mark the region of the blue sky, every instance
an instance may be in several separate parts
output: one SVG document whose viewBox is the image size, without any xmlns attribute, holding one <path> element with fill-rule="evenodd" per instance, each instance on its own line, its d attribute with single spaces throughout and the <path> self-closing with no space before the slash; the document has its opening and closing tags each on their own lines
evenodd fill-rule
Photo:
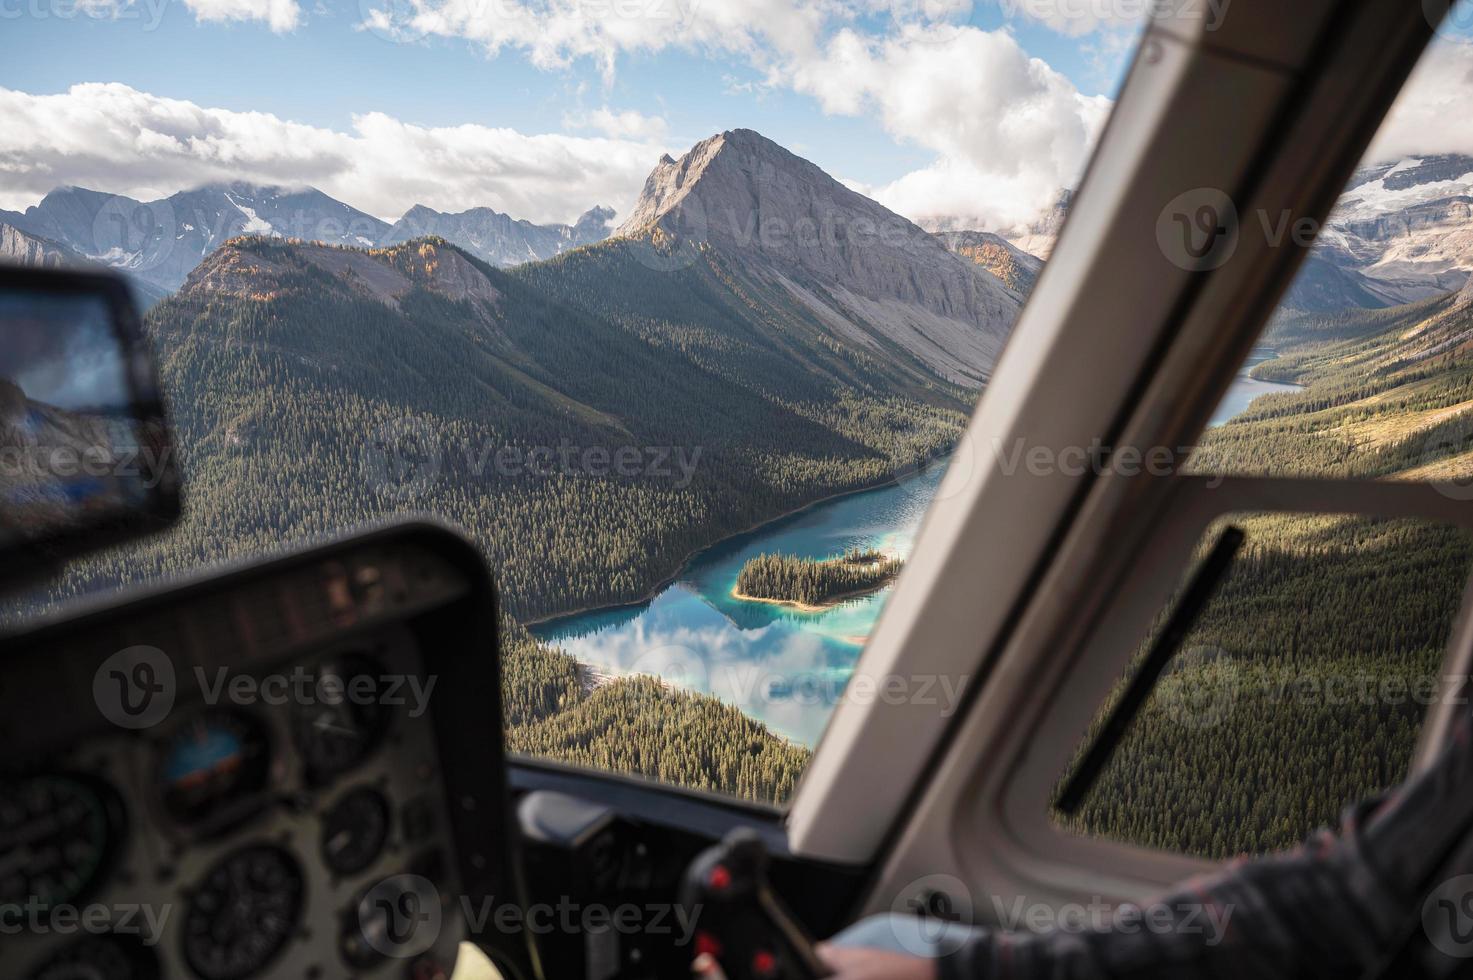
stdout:
<svg viewBox="0 0 1473 980">
<path fill-rule="evenodd" d="M 532 220 L 568 220 L 595 203 L 626 210 L 660 152 L 681 153 L 700 138 L 734 126 L 754 128 L 909 217 L 1006 231 L 1041 213 L 1079 175 L 1127 68 L 1140 23 L 1112 12 L 1142 5 L 1116 0 L 0 0 L 0 208 L 23 208 L 67 182 L 137 197 L 159 196 L 212 179 L 309 184 L 389 220 L 417 202 L 448 211 L 485 204 Z"/>
<path fill-rule="evenodd" d="M 751 127 L 912 217 L 953 217 L 971 225 L 1015 223 L 1042 210 L 1078 172 L 1124 72 L 1138 27 L 1131 23 L 1079 23 L 1023 14 L 1012 0 L 636 0 L 0 0 L 0 112 L 17 123 L 0 138 L 0 160 L 18 161 L 0 182 L 0 208 L 22 208 L 64 182 L 147 198 L 218 178 L 312 185 L 390 220 L 416 202 L 451 211 L 484 204 L 535 220 L 566 220 L 597 202 L 625 210 L 660 152 L 680 153 L 697 140 L 727 128 Z M 937 69 L 956 86 L 954 105 L 906 96 L 936 90 L 924 77 Z M 1058 0 L 1022 0 L 1031 12 Z M 632 2 L 616 19 L 606 7 Z"/>
<path fill-rule="evenodd" d="M 627 211 L 658 156 L 730 127 L 754 128 L 904 215 L 938 224 L 1006 231 L 1023 228 L 1078 179 L 1126 71 L 1140 27 L 1140 0 L 0 0 L 0 208 L 25 208 L 62 183 L 150 200 L 215 179 L 312 186 L 390 221 L 416 202 L 449 212 L 484 205 L 537 221 L 568 221 L 596 203 Z M 1473 131 L 1456 105 L 1473 60 L 1464 19 L 1420 73 L 1425 81 L 1378 143 L 1379 153 L 1473 151 Z"/>
</svg>

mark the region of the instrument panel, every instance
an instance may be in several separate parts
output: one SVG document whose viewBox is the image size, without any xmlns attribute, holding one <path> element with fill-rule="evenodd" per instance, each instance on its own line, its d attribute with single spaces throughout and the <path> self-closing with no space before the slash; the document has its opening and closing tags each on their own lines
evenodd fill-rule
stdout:
<svg viewBox="0 0 1473 980">
<path fill-rule="evenodd" d="M 498 729 L 472 747 L 447 740 L 474 734 L 463 718 L 471 676 L 438 645 L 447 635 L 482 636 L 457 620 L 479 604 L 469 577 L 430 548 L 369 542 L 148 601 L 135 611 L 113 611 L 6 641 L 0 658 L 0 735 L 14 751 L 0 778 L 0 935 L 7 975 L 37 980 L 135 980 L 449 976 L 465 929 L 457 904 L 503 865 L 492 849 L 504 773 L 500 768 L 499 695 L 493 667 L 484 716 Z M 493 834 L 468 833 L 462 812 L 480 805 Z M 480 759 L 486 772 L 468 768 L 467 757 Z"/>
</svg>

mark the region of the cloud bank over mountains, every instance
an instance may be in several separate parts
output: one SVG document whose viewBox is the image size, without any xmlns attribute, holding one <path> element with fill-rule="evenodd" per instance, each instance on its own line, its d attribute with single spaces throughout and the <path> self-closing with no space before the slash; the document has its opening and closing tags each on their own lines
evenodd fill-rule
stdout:
<svg viewBox="0 0 1473 980">
<path fill-rule="evenodd" d="M 415 201 L 446 212 L 484 205 L 535 222 L 569 222 L 591 201 L 609 202 L 622 211 L 633 202 L 654 160 L 689 146 L 692 134 L 675 133 L 665 118 L 608 103 L 623 61 L 679 50 L 725 61 L 750 75 L 741 90 L 804 96 L 826 115 L 871 120 L 898 146 L 920 150 L 929 161 L 887 180 L 847 183 L 896 211 L 928 224 L 1012 232 L 1048 213 L 1063 188 L 1075 187 L 1112 106 L 1109 98 L 1083 93 L 1072 79 L 1024 49 L 1016 27 L 1031 24 L 1105 49 L 1138 31 L 1139 21 L 1112 15 L 1103 0 L 997 0 L 1004 26 L 990 31 L 971 25 L 971 0 L 503 0 L 361 0 L 354 29 L 382 38 L 389 72 L 395 46 L 470 43 L 491 57 L 520 57 L 550 73 L 583 61 L 597 65 L 607 81 L 602 105 L 563 113 L 559 132 L 534 133 L 478 124 L 425 126 L 364 106 L 346 129 L 304 124 L 272 114 L 212 107 L 115 83 L 87 83 L 47 95 L 0 88 L 0 166 L 6 173 L 0 208 L 21 209 L 60 184 L 80 184 L 147 200 L 221 179 L 315 188 L 390 221 Z M 1375 150 L 1383 157 L 1411 151 L 1473 152 L 1473 118 L 1447 104 L 1456 79 L 1473 74 L 1473 45 L 1443 42 L 1428 57 Z M 291 31 L 308 15 L 292 0 L 185 0 L 199 20 L 257 20 L 276 31 Z M 761 110 L 748 103 L 712 106 L 701 132 L 748 125 L 762 129 Z M 841 161 L 820 161 L 843 179 Z"/>
</svg>

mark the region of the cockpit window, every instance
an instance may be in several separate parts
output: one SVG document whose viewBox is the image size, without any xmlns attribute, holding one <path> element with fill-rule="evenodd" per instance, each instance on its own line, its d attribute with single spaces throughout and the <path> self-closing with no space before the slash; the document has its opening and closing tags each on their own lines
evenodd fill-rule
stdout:
<svg viewBox="0 0 1473 980">
<path fill-rule="evenodd" d="M 101 263 L 129 276 L 156 346 L 186 480 L 184 522 L 168 536 L 79 562 L 21 609 L 168 579 L 281 551 L 379 521 L 427 514 L 461 528 L 485 550 L 501 590 L 509 743 L 523 753 L 779 804 L 791 794 L 904 563 L 957 439 L 1050 252 L 1150 5 L 956 2 L 558 3 L 415 0 L 405 3 L 29 4 L 0 34 L 0 249 L 12 260 L 42 264 Z"/>
<path fill-rule="evenodd" d="M 1191 465 L 1196 471 L 1240 475 L 1431 480 L 1450 487 L 1465 486 L 1473 473 L 1473 365 L 1466 338 L 1473 318 L 1473 135 L 1454 108 L 1469 97 L 1473 75 L 1473 4 L 1454 7 L 1323 227 L 1262 215 L 1238 215 L 1238 235 L 1267 234 L 1287 247 L 1313 240 L 1310 254 L 1200 441 Z"/>
<path fill-rule="evenodd" d="M 1466 681 L 1444 662 L 1473 564 L 1473 541 L 1466 531 L 1431 520 L 1382 520 L 1354 514 L 1259 513 L 1232 517 L 1245 536 L 1242 548 L 1082 805 L 1055 818 L 1073 832 L 1212 858 L 1279 850 L 1334 819 L 1343 806 L 1394 786 L 1404 778 L 1425 721 L 1440 706 L 1465 703 Z M 1473 95 L 1473 35 L 1467 3 L 1453 10 L 1322 229 L 1263 215 L 1238 215 L 1238 236 L 1282 230 L 1286 248 L 1299 234 L 1315 241 L 1296 280 L 1199 441 L 1189 468 L 1214 475 L 1413 481 L 1430 484 L 1453 500 L 1473 500 L 1473 134 L 1455 109 Z M 1094 724 L 1097 733 L 1112 705 L 1106 704 Z"/>
</svg>

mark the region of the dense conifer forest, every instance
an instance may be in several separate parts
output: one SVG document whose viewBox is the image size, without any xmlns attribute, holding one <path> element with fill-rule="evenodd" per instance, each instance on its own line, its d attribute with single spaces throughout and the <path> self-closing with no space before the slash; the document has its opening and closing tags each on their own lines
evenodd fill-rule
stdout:
<svg viewBox="0 0 1473 980">
<path fill-rule="evenodd" d="M 872 550 L 855 550 L 834 558 L 819 560 L 788 555 L 762 554 L 749 559 L 739 571 L 736 587 L 737 594 L 742 597 L 795 603 L 802 606 L 817 607 L 880 588 L 899 574 L 904 562 Z"/>
<path fill-rule="evenodd" d="M 510 615 L 504 663 L 510 744 L 523 751 L 775 803 L 787 798 L 808 754 L 716 699 L 666 689 L 645 678 L 591 685 L 568 657 L 536 641 L 517 624 L 569 611 L 637 600 L 674 572 L 693 551 L 820 498 L 885 482 L 951 450 L 974 393 L 936 380 L 904 358 L 839 346 L 805 308 L 739 276 L 709 253 L 684 270 L 652 271 L 615 241 L 511 272 L 493 269 L 440 241 L 419 241 L 372 252 L 245 237 L 208 257 L 182 290 L 148 314 L 188 482 L 184 520 L 164 537 L 77 563 L 51 593 L 52 600 L 103 586 L 159 581 L 229 561 L 265 555 L 376 522 L 427 514 L 459 526 L 485 550 Z"/>
<path fill-rule="evenodd" d="M 1215 858 L 1289 848 L 1318 826 L 1332 824 L 1346 804 L 1377 794 L 1404 779 L 1427 706 L 1438 697 L 1439 669 L 1473 561 L 1473 541 L 1466 532 L 1436 524 L 1329 516 L 1245 515 L 1232 519 L 1248 536 L 1231 570 L 1076 817 L 1062 822 L 1080 832 Z M 1473 344 L 1473 309 L 1449 297 L 1391 310 L 1290 320 L 1276 324 L 1266 339 L 1280 355 L 1254 369 L 1255 376 L 1305 385 L 1305 391 L 1261 396 L 1247 411 L 1205 434 L 1191 465 L 1196 471 L 1248 475 L 1428 479 L 1459 488 L 1473 475 Z"/>
</svg>

